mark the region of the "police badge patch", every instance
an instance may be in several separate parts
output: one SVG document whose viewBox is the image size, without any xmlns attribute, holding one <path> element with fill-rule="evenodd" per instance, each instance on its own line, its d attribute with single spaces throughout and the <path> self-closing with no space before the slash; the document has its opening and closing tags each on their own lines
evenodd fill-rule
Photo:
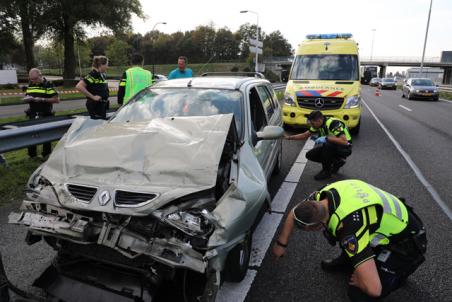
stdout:
<svg viewBox="0 0 452 302">
<path fill-rule="evenodd" d="M 357 239 L 355 235 L 351 235 L 344 238 L 341 243 L 342 247 L 349 253 L 354 255 L 357 253 L 358 249 L 358 243 Z"/>
</svg>

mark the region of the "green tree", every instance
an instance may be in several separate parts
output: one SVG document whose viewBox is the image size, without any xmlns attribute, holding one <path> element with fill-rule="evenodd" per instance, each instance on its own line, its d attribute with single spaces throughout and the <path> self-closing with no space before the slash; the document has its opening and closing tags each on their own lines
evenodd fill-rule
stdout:
<svg viewBox="0 0 452 302">
<path fill-rule="evenodd" d="M 127 1 L 115 0 L 99 0 L 95 1 L 87 0 L 80 0 L 76 1 L 68 0 L 62 0 L 58 1 L 54 1 L 49 9 L 52 16 L 51 20 L 48 24 L 54 35 L 58 37 L 63 41 L 64 49 L 64 68 L 63 77 L 66 79 L 74 79 L 76 64 L 74 46 L 74 37 L 77 32 L 84 33 L 85 26 L 95 26 L 99 27 L 103 26 L 112 30 L 116 33 L 122 33 L 130 31 L 130 22 L 132 14 L 142 17 L 142 10 L 139 0 L 131 0 Z"/>
<path fill-rule="evenodd" d="M 44 34 L 47 29 L 47 22 L 49 22 L 49 8 L 51 5 L 52 1 L 46 0 L 0 0 L 0 21 L 1 27 L 7 28 L 14 32 L 20 32 L 22 35 L 22 41 L 25 54 L 27 71 L 35 66 L 33 49 L 36 41 Z"/>
<path fill-rule="evenodd" d="M 291 45 L 286 38 L 285 39 L 279 30 L 278 30 L 264 36 L 265 37 L 263 41 L 264 46 L 263 53 L 265 57 L 270 56 L 289 56 L 293 53 Z"/>
<path fill-rule="evenodd" d="M 120 40 L 116 39 L 107 47 L 106 54 L 106 55 L 109 59 L 111 65 L 116 66 L 124 66 L 128 64 L 128 59 L 130 55 L 132 48 L 127 42 Z"/>
<path fill-rule="evenodd" d="M 221 61 L 237 59 L 239 51 L 239 45 L 240 41 L 238 41 L 234 35 L 229 29 L 225 28 L 220 28 L 216 33 L 215 39 L 213 47 L 217 59 Z"/>
</svg>

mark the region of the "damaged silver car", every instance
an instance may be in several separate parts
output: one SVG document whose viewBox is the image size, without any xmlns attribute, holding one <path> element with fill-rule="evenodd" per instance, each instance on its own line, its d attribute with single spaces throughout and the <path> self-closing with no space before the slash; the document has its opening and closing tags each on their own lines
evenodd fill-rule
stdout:
<svg viewBox="0 0 452 302">
<path fill-rule="evenodd" d="M 280 104 L 269 82 L 260 78 L 244 77 L 208 76 L 195 78 L 164 81 L 140 92 L 107 121 L 77 118 L 47 161 L 32 174 L 27 186 L 26 197 L 19 212 L 10 213 L 9 222 L 28 227 L 27 243 L 31 244 L 43 239 L 58 252 L 57 260 L 52 268 L 53 281 L 44 286 L 51 296 L 70 302 L 74 279 L 90 285 L 77 293 L 77 301 L 82 301 L 84 295 L 94 296 L 92 287 L 107 289 L 106 300 L 112 301 L 114 295 L 146 301 L 156 298 L 154 288 L 167 282 L 184 282 L 184 298 L 188 289 L 185 283 L 193 274 L 204 277 L 203 289 L 195 294 L 198 300 L 213 301 L 222 280 L 239 282 L 245 277 L 250 257 L 252 232 L 262 212 L 268 208 L 271 201 L 266 182 L 273 173 L 279 171 L 281 163 L 281 138 L 283 134 Z"/>
</svg>

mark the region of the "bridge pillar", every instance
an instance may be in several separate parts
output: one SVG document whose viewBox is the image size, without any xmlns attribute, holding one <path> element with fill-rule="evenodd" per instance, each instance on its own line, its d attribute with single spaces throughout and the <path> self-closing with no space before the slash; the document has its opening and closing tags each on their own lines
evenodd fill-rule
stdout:
<svg viewBox="0 0 452 302">
<path fill-rule="evenodd" d="M 444 68 L 442 84 L 444 85 L 448 85 L 452 84 L 452 68 L 450 67 L 446 67 Z"/>
<path fill-rule="evenodd" d="M 381 66 L 380 64 L 379 76 L 380 78 L 384 78 L 386 74 L 386 66 Z"/>
</svg>

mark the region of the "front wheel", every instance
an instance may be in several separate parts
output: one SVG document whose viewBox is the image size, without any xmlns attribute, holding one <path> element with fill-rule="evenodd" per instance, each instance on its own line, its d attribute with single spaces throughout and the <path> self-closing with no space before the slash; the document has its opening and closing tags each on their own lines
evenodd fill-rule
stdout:
<svg viewBox="0 0 452 302">
<path fill-rule="evenodd" d="M 247 272 L 251 254 L 252 237 L 251 233 L 246 235 L 244 240 L 233 248 L 229 253 L 227 257 L 224 270 L 225 270 L 225 280 L 232 282 L 241 282 L 245 277 Z"/>
</svg>

